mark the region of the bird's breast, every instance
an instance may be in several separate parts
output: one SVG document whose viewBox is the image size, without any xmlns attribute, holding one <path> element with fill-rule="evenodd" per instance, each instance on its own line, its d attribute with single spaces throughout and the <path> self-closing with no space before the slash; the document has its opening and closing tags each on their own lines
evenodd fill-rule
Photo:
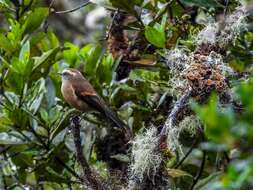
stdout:
<svg viewBox="0 0 253 190">
<path fill-rule="evenodd" d="M 63 96 L 67 103 L 73 107 L 81 111 L 89 111 L 90 109 L 90 108 L 85 102 L 81 100 L 77 97 L 73 88 L 73 87 L 70 82 L 66 81 L 62 83 L 61 90 Z"/>
</svg>

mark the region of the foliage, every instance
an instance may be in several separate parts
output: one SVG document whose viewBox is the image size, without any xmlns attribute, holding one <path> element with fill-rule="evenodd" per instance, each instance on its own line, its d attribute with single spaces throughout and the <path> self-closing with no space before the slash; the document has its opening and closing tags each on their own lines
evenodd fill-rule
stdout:
<svg viewBox="0 0 253 190">
<path fill-rule="evenodd" d="M 80 179 L 82 175 L 81 167 L 77 160 L 73 137 L 70 133 L 70 118 L 75 114 L 79 114 L 83 118 L 81 124 L 82 150 L 91 167 L 107 182 L 112 189 L 194 189 L 198 190 L 211 189 L 232 189 L 236 190 L 253 188 L 253 159 L 252 155 L 253 133 L 253 101 L 251 97 L 253 93 L 252 64 L 252 28 L 248 26 L 252 18 L 249 2 L 210 0 L 139 0 L 125 1 L 112 0 L 91 6 L 104 6 L 112 13 L 112 22 L 108 30 L 107 46 L 100 41 L 78 45 L 60 38 L 60 34 L 55 33 L 47 23 L 53 17 L 57 17 L 57 13 L 43 1 L 33 0 L 0 0 L 0 21 L 3 17 L 0 32 L 0 189 L 82 189 L 86 187 Z M 78 68 L 99 93 L 133 132 L 135 138 L 126 147 L 117 132 L 96 113 L 80 114 L 66 104 L 60 92 L 61 78 L 57 73 L 66 68 Z M 170 134 L 172 138 L 161 143 L 160 132 L 165 125 L 169 115 L 176 106 L 175 102 L 183 96 L 188 89 L 194 90 L 190 104 L 180 112 Z M 178 150 L 170 150 L 174 138 L 179 143 Z M 219 81 L 227 84 L 218 91 Z M 203 71 L 195 65 L 205 65 Z M 206 73 L 208 69 L 212 71 L 210 75 Z"/>
</svg>

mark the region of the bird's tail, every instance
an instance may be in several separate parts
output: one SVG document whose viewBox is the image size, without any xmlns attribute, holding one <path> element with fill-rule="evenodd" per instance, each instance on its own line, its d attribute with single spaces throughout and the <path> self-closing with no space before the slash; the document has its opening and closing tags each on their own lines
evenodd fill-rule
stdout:
<svg viewBox="0 0 253 190">
<path fill-rule="evenodd" d="M 116 114 L 116 113 L 112 111 L 109 107 L 106 107 L 104 111 L 106 116 L 113 122 L 115 126 L 122 129 L 126 132 L 128 137 L 130 138 L 132 137 L 132 133 L 129 127 L 120 119 L 119 118 Z"/>
</svg>

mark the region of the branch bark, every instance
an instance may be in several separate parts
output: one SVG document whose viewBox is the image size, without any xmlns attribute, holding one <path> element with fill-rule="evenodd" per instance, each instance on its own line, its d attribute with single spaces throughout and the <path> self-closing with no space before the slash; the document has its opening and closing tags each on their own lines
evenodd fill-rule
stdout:
<svg viewBox="0 0 253 190">
<path fill-rule="evenodd" d="M 184 109 L 188 102 L 190 97 L 192 96 L 193 90 L 191 89 L 189 89 L 175 104 L 164 125 L 160 133 L 160 142 L 162 142 L 167 138 L 167 134 L 170 128 L 173 128 L 176 124 L 177 118 L 179 113 Z"/>
<path fill-rule="evenodd" d="M 76 153 L 77 159 L 82 168 L 84 176 L 82 181 L 90 188 L 96 190 L 107 190 L 109 189 L 107 185 L 101 179 L 101 177 L 90 168 L 89 164 L 83 154 L 82 149 L 80 131 L 80 126 L 81 128 L 80 122 L 80 118 L 77 116 L 76 116 L 71 119 L 71 121 L 72 133 L 74 138 L 74 142 L 76 150 Z"/>
</svg>

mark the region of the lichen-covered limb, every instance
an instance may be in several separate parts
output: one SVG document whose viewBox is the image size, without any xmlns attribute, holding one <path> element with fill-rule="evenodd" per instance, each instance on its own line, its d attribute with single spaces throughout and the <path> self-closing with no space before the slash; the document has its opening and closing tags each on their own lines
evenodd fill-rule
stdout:
<svg viewBox="0 0 253 190">
<path fill-rule="evenodd" d="M 175 104 L 164 125 L 160 133 L 160 136 L 167 136 L 168 131 L 171 127 L 175 126 L 177 119 L 178 114 L 184 109 L 190 98 L 193 92 L 192 88 L 191 90 L 190 88 Z"/>
<path fill-rule="evenodd" d="M 178 149 L 180 149 L 179 139 L 180 129 L 176 124 L 177 118 L 178 120 L 178 115 L 186 106 L 189 100 L 193 93 L 193 91 L 191 88 L 186 91 L 186 92 L 175 104 L 164 125 L 159 135 L 159 140 L 160 144 L 161 144 L 167 141 L 167 145 L 169 149 L 169 150 L 174 152 Z"/>
</svg>

